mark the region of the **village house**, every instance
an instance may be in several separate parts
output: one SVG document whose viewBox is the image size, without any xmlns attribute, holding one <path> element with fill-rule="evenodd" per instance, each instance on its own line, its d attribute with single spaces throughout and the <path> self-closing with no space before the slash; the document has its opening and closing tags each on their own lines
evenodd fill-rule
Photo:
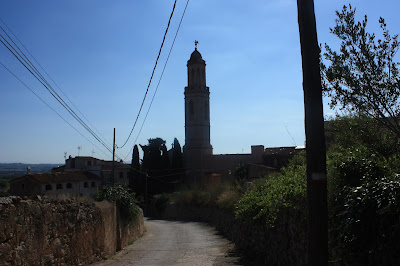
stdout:
<svg viewBox="0 0 400 266">
<path fill-rule="evenodd" d="M 49 195 L 56 195 L 61 194 L 77 196 L 89 196 L 96 193 L 98 187 L 102 185 L 102 182 L 97 175 L 87 172 L 59 172 L 55 173 L 28 174 L 10 181 L 10 194 L 20 196 Z"/>
<path fill-rule="evenodd" d="M 88 172 L 95 175 L 100 178 L 100 179 L 104 185 L 115 183 L 119 183 L 128 184 L 128 174 L 132 165 L 126 163 L 114 161 L 114 179 L 112 176 L 113 161 L 107 161 L 87 156 L 81 156 L 73 157 L 69 156 L 66 160 L 65 165 L 52 169 L 52 173 L 59 172 Z"/>
<path fill-rule="evenodd" d="M 98 159 L 93 157 L 79 156 L 73 158 L 70 156 L 66 161 L 65 165 L 53 168 L 51 173 L 32 174 L 28 174 L 19 178 L 10 181 L 10 193 L 13 195 L 23 196 L 44 195 L 50 195 L 65 194 L 77 196 L 90 196 L 95 193 L 100 186 L 116 183 L 129 184 L 128 175 L 131 167 L 130 164 L 125 164 L 121 162 L 114 162 L 114 176 L 112 175 L 113 171 L 113 162 Z"/>
</svg>

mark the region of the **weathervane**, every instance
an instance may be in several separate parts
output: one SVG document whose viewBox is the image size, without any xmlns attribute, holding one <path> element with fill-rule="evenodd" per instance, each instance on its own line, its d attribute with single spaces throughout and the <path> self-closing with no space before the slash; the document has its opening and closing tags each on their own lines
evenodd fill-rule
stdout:
<svg viewBox="0 0 400 266">
<path fill-rule="evenodd" d="M 196 40 L 194 41 L 195 45 L 195 49 L 197 50 L 197 46 L 199 42 Z"/>
</svg>

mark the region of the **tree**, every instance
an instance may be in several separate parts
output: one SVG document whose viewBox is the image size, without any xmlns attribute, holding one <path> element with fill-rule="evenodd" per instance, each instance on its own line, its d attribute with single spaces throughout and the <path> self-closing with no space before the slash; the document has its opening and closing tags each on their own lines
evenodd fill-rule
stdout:
<svg viewBox="0 0 400 266">
<path fill-rule="evenodd" d="M 129 175 L 129 186 L 130 188 L 134 188 L 135 185 L 134 185 L 137 180 L 136 180 L 140 175 L 140 164 L 139 160 L 140 160 L 139 156 L 139 152 L 137 144 L 136 146 L 135 144 L 132 155 L 131 168 Z"/>
<path fill-rule="evenodd" d="M 143 163 L 142 165 L 144 170 L 160 170 L 161 168 L 161 164 L 162 152 L 164 149 L 166 141 L 160 138 L 152 138 L 148 139 L 148 145 L 140 145 L 144 153 L 143 158 Z"/>
<path fill-rule="evenodd" d="M 400 45 L 397 34 L 392 37 L 387 29 L 384 19 L 380 17 L 379 22 L 383 38 L 376 40 L 375 34 L 366 32 L 367 16 L 360 22 L 355 20 L 355 10 L 350 6 L 343 6 L 342 12 L 336 11 L 337 18 L 335 27 L 330 29 L 331 33 L 337 36 L 341 40 L 340 51 L 334 51 L 329 45 L 325 44 L 324 62 L 330 62 L 327 67 L 321 59 L 322 82 L 325 94 L 331 98 L 330 107 L 337 107 L 352 114 L 361 113 L 377 120 L 384 126 L 396 134 L 398 139 L 400 135 L 400 125 L 399 121 L 400 109 L 399 99 L 400 95 L 400 89 L 399 62 L 396 62 L 395 57 Z"/>
<path fill-rule="evenodd" d="M 182 171 L 183 165 L 183 156 L 181 147 L 179 142 L 175 137 L 174 140 L 172 148 L 172 157 L 171 168 L 174 169 L 181 171 Z"/>
</svg>

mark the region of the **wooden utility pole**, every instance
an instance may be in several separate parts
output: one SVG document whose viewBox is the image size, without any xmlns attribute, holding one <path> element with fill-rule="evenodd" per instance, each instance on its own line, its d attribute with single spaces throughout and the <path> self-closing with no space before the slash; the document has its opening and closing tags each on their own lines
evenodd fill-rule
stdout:
<svg viewBox="0 0 400 266">
<path fill-rule="evenodd" d="M 306 141 L 307 163 L 307 173 L 308 217 L 307 250 L 307 265 L 327 265 L 328 261 L 328 220 L 327 197 L 326 157 L 324 127 L 321 80 L 319 62 L 319 53 L 320 51 L 317 39 L 316 26 L 313 0 L 297 0 L 298 10 L 298 20 L 300 37 L 303 73 L 303 83 L 305 114 L 305 127 Z"/>
<path fill-rule="evenodd" d="M 114 164 L 115 158 L 115 129 L 114 127 L 113 142 L 113 151 L 112 166 L 112 183 L 114 186 L 115 180 L 115 162 Z"/>
</svg>

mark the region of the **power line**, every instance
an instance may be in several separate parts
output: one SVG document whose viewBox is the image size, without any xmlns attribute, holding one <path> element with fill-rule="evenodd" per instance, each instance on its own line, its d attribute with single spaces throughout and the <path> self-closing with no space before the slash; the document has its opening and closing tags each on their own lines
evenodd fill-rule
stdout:
<svg viewBox="0 0 400 266">
<path fill-rule="evenodd" d="M 105 148 L 111 152 L 112 152 L 108 146 L 104 144 L 105 143 L 101 140 L 99 138 L 86 124 L 86 123 L 82 121 L 79 116 L 76 115 L 76 114 L 54 90 L 46 81 L 41 78 L 40 78 L 38 73 L 32 73 L 36 71 L 29 68 L 26 63 L 26 60 L 22 59 L 17 56 L 15 52 L 15 48 L 11 46 L 12 47 L 14 51 L 9 47 L 0 39 L 0 43 L 1 41 L 7 48 L 18 60 L 42 85 L 46 88 L 49 92 L 76 120 L 90 133 L 96 138 L 96 140 L 100 142 Z M 0 35 L 4 40 L 4 36 L 0 34 Z M 6 39 L 5 41 L 10 45 L 7 41 Z M 18 55 L 20 54 L 17 51 Z M 20 61 L 23 60 L 24 62 Z"/>
<path fill-rule="evenodd" d="M 70 114 L 73 117 L 102 145 L 110 152 L 112 152 L 110 148 L 105 143 L 75 112 L 62 98 L 53 88 L 40 72 L 18 46 L 14 41 L 8 34 L 0 24 L 0 28 L 6 35 L 14 45 L 14 46 L 0 33 L 0 41 L 17 59 L 46 89 Z M 8 26 L 1 20 L 4 25 Z M 116 156 L 121 159 L 118 155 Z"/>
<path fill-rule="evenodd" d="M 85 119 L 94 129 L 104 140 L 108 142 L 109 145 L 112 145 L 95 127 L 86 117 L 72 101 L 60 87 L 49 74 L 36 59 L 25 46 L 20 40 L 8 26 L 0 17 L 0 20 L 16 39 L 39 66 L 62 93 L 75 108 Z M 23 52 L 2 27 L 0 25 L 0 27 L 3 31 L 15 45 L 20 52 L 26 57 L 31 64 L 33 68 L 37 70 L 26 55 Z"/>
<path fill-rule="evenodd" d="M 151 75 L 145 94 L 143 99 L 137 116 L 133 126 L 128 137 L 122 146 L 118 147 L 117 145 L 117 148 L 123 148 L 126 144 L 130 138 L 134 129 L 136 125 L 140 115 L 146 98 L 152 81 L 158 62 L 159 58 L 161 54 L 162 50 L 166 37 L 167 33 L 169 29 L 170 23 L 172 19 L 176 5 L 177 0 L 175 0 L 174 4 L 168 23 L 167 27 L 165 31 L 160 49 Z"/>
<path fill-rule="evenodd" d="M 106 155 L 109 156 L 109 154 L 105 153 L 103 150 L 98 147 L 91 141 L 78 130 L 63 117 L 53 108 L 28 86 L 19 78 L 17 77 L 15 73 L 14 73 L 9 69 L 0 61 L 0 64 L 11 74 L 19 81 L 29 90 L 40 100 L 54 112 L 63 120 L 70 126 L 78 133 L 88 141 L 95 147 Z"/>
<path fill-rule="evenodd" d="M 144 119 L 141 126 L 138 134 L 135 140 L 134 144 L 129 152 L 124 158 L 124 160 L 127 158 L 132 151 L 134 146 L 136 143 L 143 128 L 143 127 L 148 115 L 158 89 L 164 73 L 171 54 L 173 48 L 179 31 L 185 14 L 187 7 L 189 3 L 189 0 L 187 0 L 187 2 L 186 4 L 182 15 L 176 32 L 170 49 L 165 63 L 160 77 L 154 93 L 148 109 Z"/>
</svg>

